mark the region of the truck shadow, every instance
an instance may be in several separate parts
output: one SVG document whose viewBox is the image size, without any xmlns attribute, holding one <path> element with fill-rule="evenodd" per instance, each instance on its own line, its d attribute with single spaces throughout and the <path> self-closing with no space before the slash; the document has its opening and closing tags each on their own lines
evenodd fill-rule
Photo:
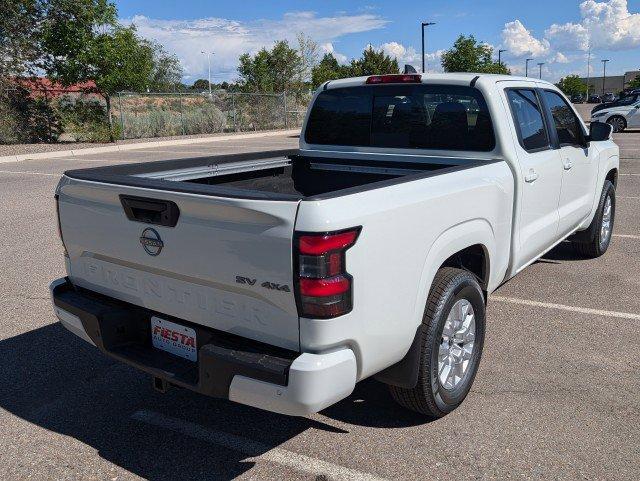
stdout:
<svg viewBox="0 0 640 481">
<path fill-rule="evenodd" d="M 0 408 L 45 429 L 74 438 L 96 449 L 101 457 L 141 477 L 154 480 L 167 479 L 184 480 L 208 478 L 232 479 L 250 469 L 254 463 L 247 459 L 272 449 L 309 429 L 323 430 L 338 441 L 349 432 L 349 424 L 386 427 L 416 425 L 425 421 L 396 407 L 383 385 L 374 381 L 363 381 L 349 398 L 323 412 L 337 427 L 314 419 L 286 417 L 221 400 L 210 399 L 185 390 L 173 389 L 164 395 L 153 391 L 148 376 L 106 357 L 95 348 L 78 339 L 57 323 L 0 341 Z M 223 445 L 234 444 L 238 439 L 246 441 L 247 449 L 229 449 Z M 157 419 L 169 421 L 173 428 L 157 426 Z M 144 421 L 150 412 L 155 422 Z M 233 439 L 227 443 L 218 441 L 228 436 Z"/>
<path fill-rule="evenodd" d="M 587 260 L 577 252 L 570 242 L 562 242 L 548 252 L 540 259 L 535 262 L 550 263 L 559 263 L 562 261 L 583 261 Z"/>
</svg>

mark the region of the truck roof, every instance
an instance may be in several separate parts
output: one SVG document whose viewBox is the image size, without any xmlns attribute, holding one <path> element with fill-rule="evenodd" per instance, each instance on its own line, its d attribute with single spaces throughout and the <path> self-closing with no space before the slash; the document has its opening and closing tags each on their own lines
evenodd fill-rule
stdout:
<svg viewBox="0 0 640 481">
<path fill-rule="evenodd" d="M 426 73 L 417 75 L 422 75 L 422 84 L 428 84 L 435 83 L 439 84 L 462 85 L 469 85 L 474 78 L 478 81 L 495 83 L 501 81 L 519 81 L 537 83 L 544 83 L 550 85 L 554 85 L 549 82 L 535 78 L 498 74 L 474 73 L 461 72 L 459 73 Z M 329 89 L 365 85 L 366 80 L 371 76 L 361 76 L 334 80 L 330 80 L 321 86 L 322 89 Z"/>
</svg>

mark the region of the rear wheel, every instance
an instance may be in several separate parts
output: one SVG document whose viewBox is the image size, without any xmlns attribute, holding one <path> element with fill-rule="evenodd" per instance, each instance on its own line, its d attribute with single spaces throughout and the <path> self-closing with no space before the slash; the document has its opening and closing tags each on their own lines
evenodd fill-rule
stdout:
<svg viewBox="0 0 640 481">
<path fill-rule="evenodd" d="M 608 122 L 613 128 L 613 132 L 617 132 L 615 133 L 621 132 L 625 130 L 627 126 L 626 121 L 623 117 L 619 116 L 613 116 L 607 120 L 607 124 Z"/>
<path fill-rule="evenodd" d="M 601 256 L 606 252 L 609 247 L 614 226 L 616 201 L 615 194 L 615 188 L 610 181 L 605 181 L 600 200 L 598 205 L 598 209 L 590 226 L 584 233 L 580 233 L 578 238 L 573 243 L 577 251 L 583 256 L 589 258 L 596 258 Z"/>
<path fill-rule="evenodd" d="M 428 299 L 423 319 L 424 329 L 422 333 L 419 372 L 417 385 L 411 389 L 389 386 L 392 397 L 402 406 L 433 418 L 439 418 L 454 410 L 462 403 L 470 389 L 478 369 L 483 346 L 485 327 L 485 305 L 483 293 L 475 277 L 467 271 L 455 268 L 441 268 L 436 275 Z"/>
</svg>

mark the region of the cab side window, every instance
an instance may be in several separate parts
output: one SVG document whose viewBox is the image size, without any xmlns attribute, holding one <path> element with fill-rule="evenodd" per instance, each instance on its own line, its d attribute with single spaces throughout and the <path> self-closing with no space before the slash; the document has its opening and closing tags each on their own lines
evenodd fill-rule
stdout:
<svg viewBox="0 0 640 481">
<path fill-rule="evenodd" d="M 534 90 L 526 89 L 508 89 L 506 92 L 512 112 L 520 143 L 523 148 L 529 152 L 544 150 L 550 148 L 550 143 L 548 134 L 543 117 L 542 108 Z"/>
<path fill-rule="evenodd" d="M 552 115 L 557 133 L 560 146 L 573 145 L 583 146 L 584 142 L 584 135 L 578 119 L 572 109 L 562 97 L 555 92 L 544 90 L 543 95 L 546 103 Z"/>
</svg>

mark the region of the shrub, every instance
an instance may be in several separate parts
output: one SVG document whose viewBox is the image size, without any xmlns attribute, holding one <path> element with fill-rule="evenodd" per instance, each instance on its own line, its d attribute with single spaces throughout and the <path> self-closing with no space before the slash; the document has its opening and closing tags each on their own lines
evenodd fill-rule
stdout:
<svg viewBox="0 0 640 481">
<path fill-rule="evenodd" d="M 8 102 L 4 99 L 0 99 L 0 144 L 9 144 L 18 143 L 20 140 L 18 133 L 18 123 L 16 122 L 15 115 Z"/>
<path fill-rule="evenodd" d="M 105 106 L 99 101 L 95 99 L 76 99 L 69 97 L 63 97 L 57 103 L 57 107 L 62 119 L 65 134 L 72 136 L 76 141 L 85 142 L 110 142 L 109 125 Z"/>
<path fill-rule="evenodd" d="M 0 101 L 0 111 L 3 118 L 0 124 L 0 141 L 7 143 L 25 142 L 26 143 L 55 142 L 62 131 L 62 123 L 59 115 L 45 98 L 34 98 L 26 88 L 16 87 L 5 91 Z"/>
</svg>

